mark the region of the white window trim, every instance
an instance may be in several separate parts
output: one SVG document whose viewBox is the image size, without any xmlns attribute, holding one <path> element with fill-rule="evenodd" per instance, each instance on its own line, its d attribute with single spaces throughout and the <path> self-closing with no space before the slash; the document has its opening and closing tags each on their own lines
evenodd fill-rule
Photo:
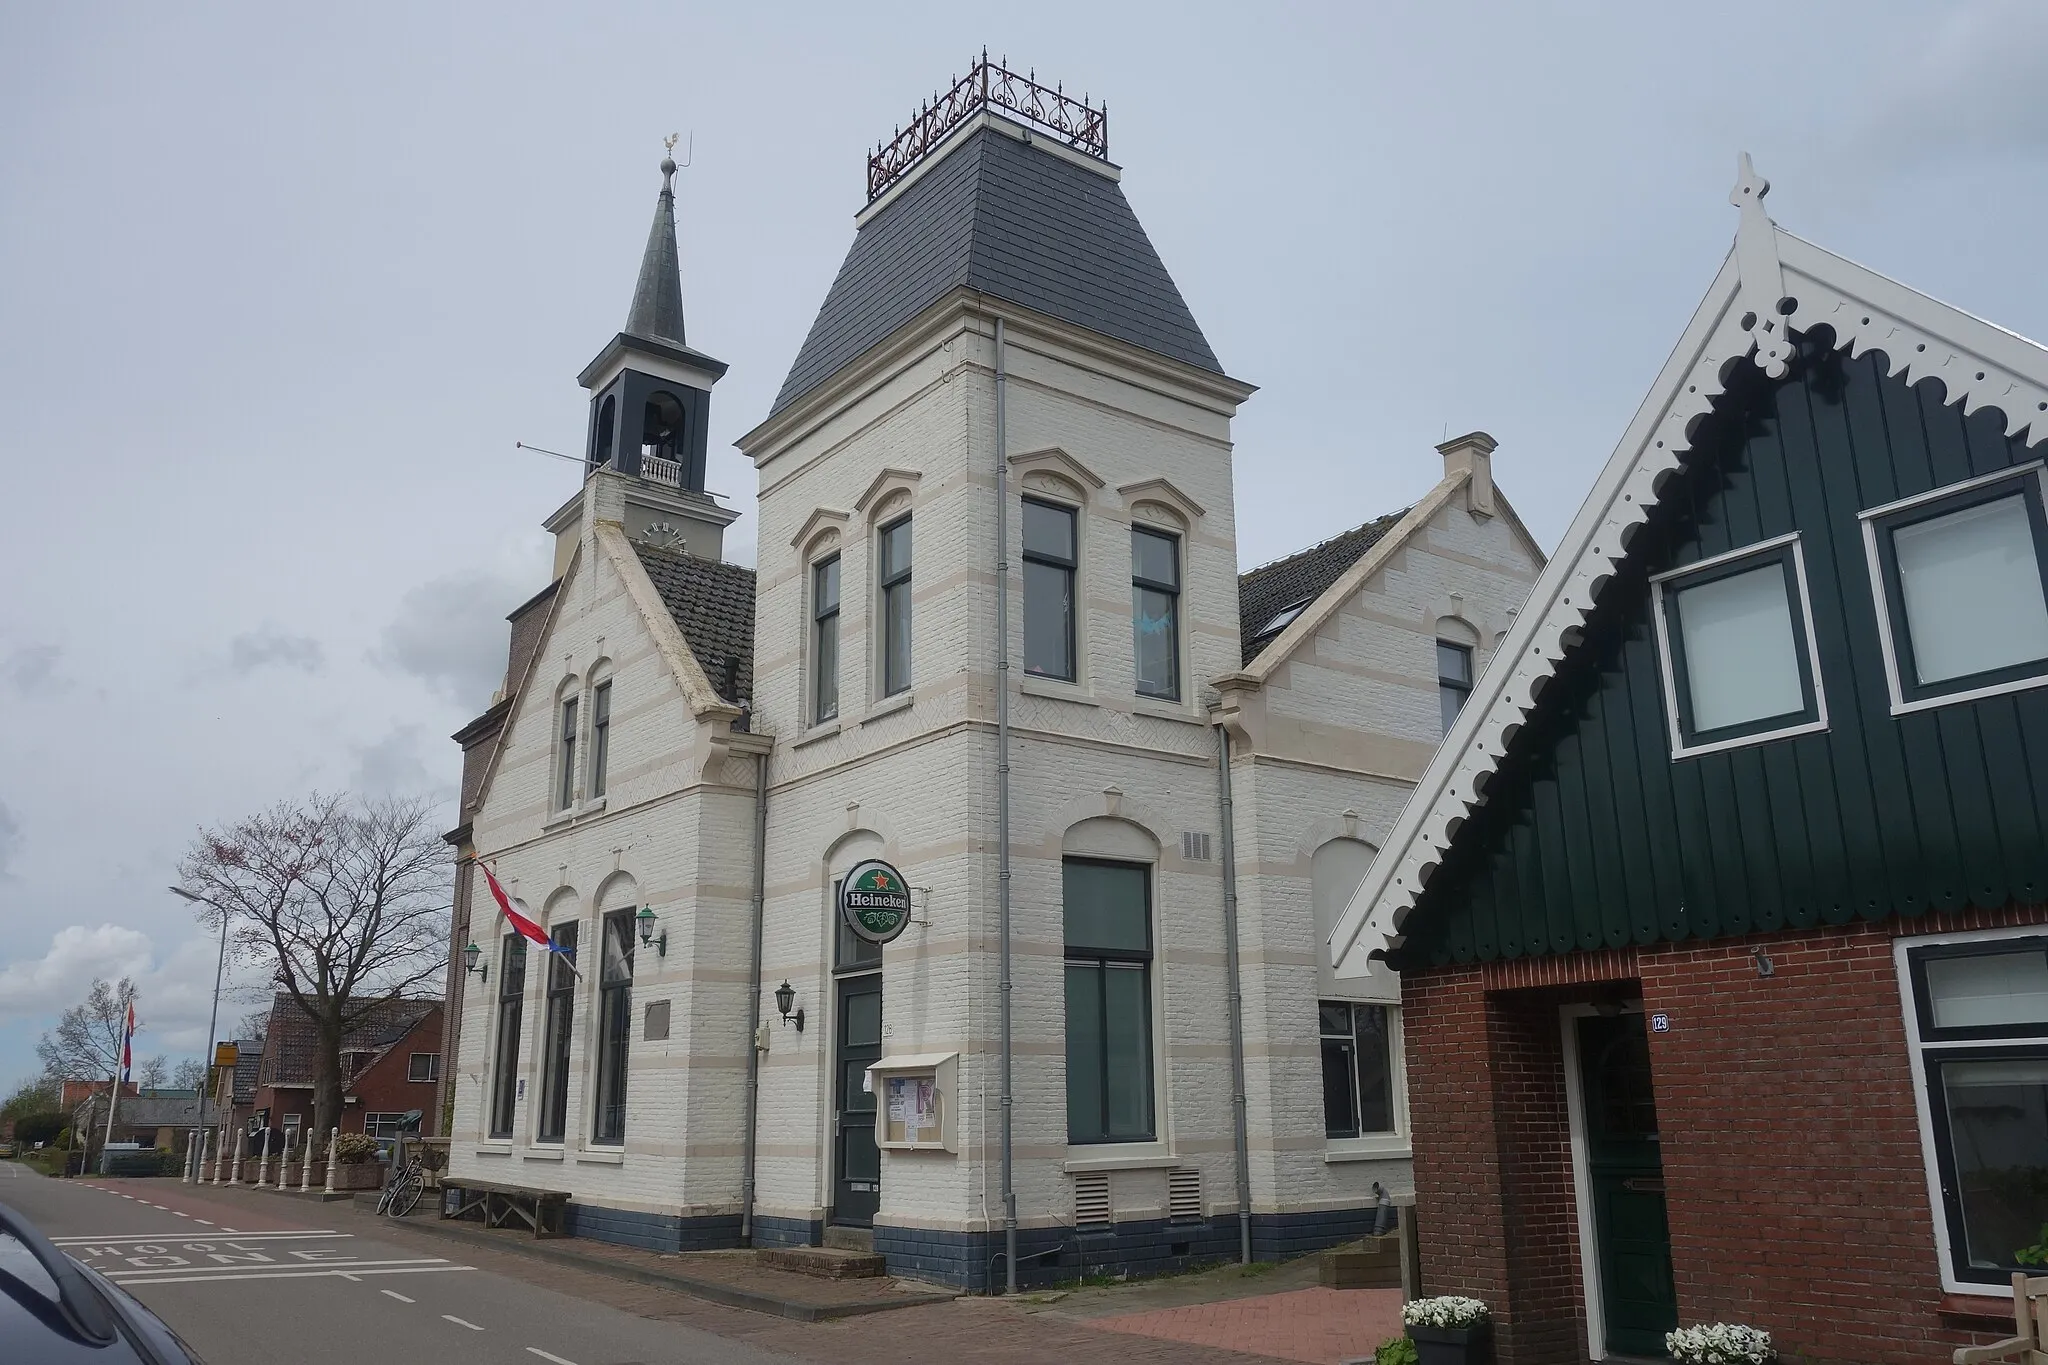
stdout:
<svg viewBox="0 0 2048 1365">
<path fill-rule="evenodd" d="M 576 706 L 574 744 L 588 748 L 582 736 L 588 720 L 581 679 L 573 676 L 565 680 L 556 691 L 551 719 L 551 783 L 547 798 L 550 824 L 572 819 L 576 812 L 577 802 L 583 791 L 582 774 L 576 770 L 582 762 L 565 744 L 563 710 L 572 703 Z M 568 802 L 561 801 L 565 775 L 570 789 Z"/>
<path fill-rule="evenodd" d="M 419 1084 L 438 1083 L 440 1067 L 439 1060 L 440 1054 L 436 1052 L 423 1052 L 419 1053 L 408 1053 L 408 1083 Z M 417 1080 L 411 1076 L 412 1060 L 416 1057 L 427 1057 L 435 1059 L 430 1068 L 433 1074 L 423 1080 Z"/>
<path fill-rule="evenodd" d="M 1412 1138 L 1409 1115 L 1403 1010 L 1398 1003 L 1341 994 L 1318 994 L 1317 1001 L 1382 1007 L 1388 1011 L 1388 1039 L 1393 1129 L 1389 1132 L 1365 1133 L 1349 1138 L 1325 1138 L 1325 1163 L 1406 1156 L 1412 1152 Z M 1321 1026 L 1318 1016 L 1318 1069 L 1320 1073 Z"/>
<path fill-rule="evenodd" d="M 1163 945 L 1161 899 L 1161 860 L 1158 854 L 1142 860 L 1123 855 L 1062 849 L 1058 864 L 1062 870 L 1068 859 L 1142 867 L 1146 871 L 1151 953 L 1147 966 L 1153 1100 L 1153 1138 L 1075 1144 L 1063 1138 L 1063 1171 L 1115 1169 L 1092 1162 L 1151 1158 L 1170 1155 L 1176 1150 L 1171 1111 L 1169 1077 L 1173 1050 L 1168 1030 L 1165 973 L 1167 958 Z M 1068 1131 L 1063 1083 L 1060 1109 L 1063 1134 Z M 1062 983 L 1062 1037 L 1065 1031 L 1064 987 Z M 1123 817 L 1113 817 L 1141 830 L 1145 828 Z M 1066 961 L 1063 932 L 1061 964 Z"/>
<path fill-rule="evenodd" d="M 1748 545 L 1651 576 L 1651 608 L 1672 758 L 1677 760 L 1824 731 L 1829 728 L 1828 706 L 1819 662 L 1811 598 L 1800 533 L 1794 532 Z M 1791 546 L 1809 672 L 1814 692 L 1816 718 L 1772 730 L 1689 746 L 1684 742 L 1665 609 L 1665 583 L 1788 545 Z"/>
<path fill-rule="evenodd" d="M 584 753 L 579 763 L 580 769 L 576 808 L 577 814 L 588 814 L 603 809 L 606 799 L 604 795 L 593 796 L 589 794 L 598 775 L 595 740 L 596 732 L 596 698 L 600 688 L 607 687 L 614 681 L 610 664 L 608 659 L 592 670 L 585 682 L 584 704 L 579 708 L 579 726 Z M 605 779 L 609 789 L 609 737 L 608 733 Z M 616 707 L 616 688 L 607 695 L 615 713 Z M 613 715 L 607 714 L 607 731 L 612 728 Z"/>
<path fill-rule="evenodd" d="M 1917 935 L 1895 939 L 1894 956 L 1907 1043 L 1922 1159 L 1943 1291 L 1973 1297 L 2002 1298 L 1999 1285 L 1959 1280 L 1953 1273 L 1952 1249 L 1936 1151 L 1933 1116 L 1929 1104 L 1923 1045 L 1908 957 L 1913 948 L 1939 944 L 1986 942 L 2041 937 L 2048 933 L 2048 924 L 2006 928 Z M 2040 1039 L 2015 1040 L 2015 1046 L 2040 1046 Z"/>
<path fill-rule="evenodd" d="M 1897 716 L 2048 685 L 2048 666 L 2038 675 L 1917 700 L 1905 699 L 1879 547 L 1877 521 L 1926 503 L 2001 482 L 2020 483 L 2025 475 L 2034 477 L 2044 502 L 2048 502 L 2048 479 L 2043 479 L 2043 461 L 2034 461 L 1990 474 L 1955 483 L 1859 512 L 1870 586 L 1885 667 L 1891 714 Z"/>
</svg>

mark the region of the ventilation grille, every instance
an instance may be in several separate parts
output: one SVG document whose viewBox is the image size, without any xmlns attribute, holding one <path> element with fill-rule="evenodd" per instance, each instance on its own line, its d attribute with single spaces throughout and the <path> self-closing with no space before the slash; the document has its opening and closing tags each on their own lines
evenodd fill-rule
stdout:
<svg viewBox="0 0 2048 1365">
<path fill-rule="evenodd" d="M 1110 1177 L 1108 1172 L 1077 1173 L 1074 1177 L 1074 1218 L 1077 1227 L 1106 1226 L 1111 1223 Z"/>
<path fill-rule="evenodd" d="M 1168 1219 L 1176 1221 L 1190 1220 L 1199 1221 L 1203 1216 L 1201 1170 L 1194 1168 L 1173 1168 L 1168 1173 Z"/>
<path fill-rule="evenodd" d="M 1181 835 L 1183 861 L 1211 861 L 1211 835 L 1206 832 L 1186 831 Z"/>
</svg>

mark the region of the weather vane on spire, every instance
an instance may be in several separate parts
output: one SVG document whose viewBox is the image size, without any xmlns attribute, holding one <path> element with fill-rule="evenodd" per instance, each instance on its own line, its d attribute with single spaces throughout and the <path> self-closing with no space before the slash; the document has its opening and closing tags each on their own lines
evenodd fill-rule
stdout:
<svg viewBox="0 0 2048 1365">
<path fill-rule="evenodd" d="M 678 133 L 672 133 L 663 138 L 665 155 L 660 168 L 664 176 L 664 192 L 670 192 L 673 174 L 679 168 L 672 155 L 674 145 L 683 136 Z M 687 167 L 693 158 L 694 133 L 692 132 L 686 151 L 686 156 L 682 166 Z"/>
</svg>

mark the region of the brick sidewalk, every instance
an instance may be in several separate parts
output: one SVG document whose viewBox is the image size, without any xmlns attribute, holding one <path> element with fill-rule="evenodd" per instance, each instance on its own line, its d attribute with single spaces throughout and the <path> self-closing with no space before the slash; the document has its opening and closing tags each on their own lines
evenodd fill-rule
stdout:
<svg viewBox="0 0 2048 1365">
<path fill-rule="evenodd" d="M 1371 1357 L 1375 1347 L 1387 1338 L 1402 1335 L 1399 1289 L 1333 1289 L 1314 1287 L 1272 1294 L 1095 1319 L 1092 1326 L 1110 1331 L 1317 1365 Z"/>
</svg>

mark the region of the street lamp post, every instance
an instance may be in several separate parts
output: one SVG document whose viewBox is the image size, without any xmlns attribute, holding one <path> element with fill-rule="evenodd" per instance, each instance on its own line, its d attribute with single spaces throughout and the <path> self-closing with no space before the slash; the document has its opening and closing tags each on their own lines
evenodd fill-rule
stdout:
<svg viewBox="0 0 2048 1365">
<path fill-rule="evenodd" d="M 210 1050 L 215 1046 L 218 1010 L 223 974 L 229 915 L 225 908 L 214 901 L 174 885 L 166 888 L 173 894 L 189 902 L 207 905 L 220 914 L 222 919 L 217 967 L 205 1047 Z M 199 1097 L 198 1132 L 205 1132 L 207 1116 L 207 1100 L 215 1079 L 210 1051 L 201 1058 L 205 1063 L 206 1075 Z"/>
</svg>

